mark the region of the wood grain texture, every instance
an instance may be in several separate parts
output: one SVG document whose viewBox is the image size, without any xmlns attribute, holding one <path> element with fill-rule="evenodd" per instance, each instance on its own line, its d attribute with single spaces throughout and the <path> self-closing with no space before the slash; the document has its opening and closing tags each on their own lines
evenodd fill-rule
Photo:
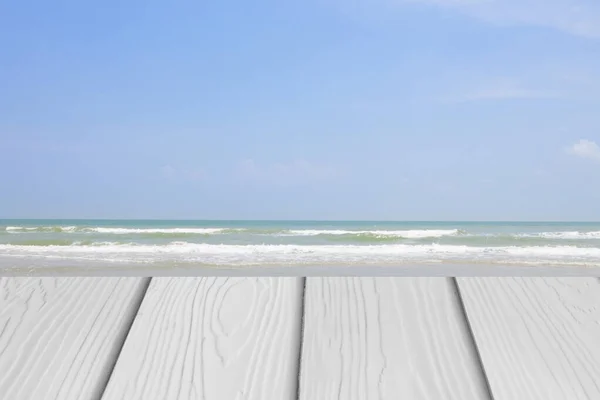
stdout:
<svg viewBox="0 0 600 400">
<path fill-rule="evenodd" d="M 104 388 L 128 329 L 143 295 L 148 280 L 136 278 L 0 278 L 0 398 L 20 400 L 61 399 L 97 399 Z"/>
<path fill-rule="evenodd" d="M 480 400 L 489 398 L 489 394 L 458 298 L 454 283 L 444 278 L 308 278 L 306 282 L 304 332 L 300 386 L 300 400 L 357 399 L 381 399 Z"/>
<path fill-rule="evenodd" d="M 164 400 L 188 399 L 277 400 L 296 399 L 303 281 L 299 278 L 154 278 L 120 356 L 103 398 L 105 400 L 123 399 Z"/>
<path fill-rule="evenodd" d="M 532 400 L 559 400 L 600 399 L 600 282 L 594 278 L 462 278 L 458 280 L 461 293 L 473 332 L 495 400 L 527 399 Z"/>
</svg>

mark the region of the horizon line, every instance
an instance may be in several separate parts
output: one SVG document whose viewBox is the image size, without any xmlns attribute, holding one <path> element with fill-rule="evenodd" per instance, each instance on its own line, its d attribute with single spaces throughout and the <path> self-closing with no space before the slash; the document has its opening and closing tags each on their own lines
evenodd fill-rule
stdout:
<svg viewBox="0 0 600 400">
<path fill-rule="evenodd" d="M 364 219 L 190 219 L 176 218 L 172 219 L 164 218 L 59 218 L 55 217 L 53 218 L 0 218 L 0 221 L 29 221 L 33 220 L 54 221 L 66 220 L 73 221 L 152 221 L 158 222 L 163 221 L 192 222 L 373 222 L 396 223 L 420 223 L 443 222 L 465 222 L 469 223 L 473 222 L 504 223 L 512 223 L 510 222 L 522 223 L 600 223 L 598 220 L 514 220 L 510 219 L 502 220 L 473 219 L 465 220 L 446 219 L 434 220 L 392 220 Z"/>
</svg>

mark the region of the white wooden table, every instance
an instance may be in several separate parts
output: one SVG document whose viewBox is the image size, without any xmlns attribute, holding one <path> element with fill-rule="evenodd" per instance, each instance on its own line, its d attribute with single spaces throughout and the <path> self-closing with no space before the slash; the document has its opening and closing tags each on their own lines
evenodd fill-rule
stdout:
<svg viewBox="0 0 600 400">
<path fill-rule="evenodd" d="M 600 400 L 600 280 L 596 278 L 461 278 L 277 277 L 202 277 L 188 278 L 0 278 L 0 398 L 15 400 L 75 399 L 132 400 L 201 399 L 264 400 L 452 399 L 461 400 Z"/>
</svg>

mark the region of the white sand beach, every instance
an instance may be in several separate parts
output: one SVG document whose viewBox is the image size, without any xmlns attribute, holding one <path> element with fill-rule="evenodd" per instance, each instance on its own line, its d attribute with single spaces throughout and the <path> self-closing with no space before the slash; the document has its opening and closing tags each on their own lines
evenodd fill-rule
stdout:
<svg viewBox="0 0 600 400">
<path fill-rule="evenodd" d="M 233 277 L 315 277 L 338 276 L 395 277 L 507 277 L 511 276 L 532 277 L 600 277 L 600 267 L 546 266 L 521 266 L 448 264 L 381 266 L 374 265 L 356 266 L 318 266 L 216 267 L 195 266 L 177 267 L 147 267 L 140 265 L 129 266 L 119 265 L 100 265 L 92 262 L 88 267 L 74 266 L 64 266 L 60 264 L 39 266 L 23 264 L 17 266 L 5 267 L 0 267 L 0 277 L 20 276 L 39 277 L 116 277 L 120 276 L 135 277 L 183 277 L 206 276 Z"/>
</svg>

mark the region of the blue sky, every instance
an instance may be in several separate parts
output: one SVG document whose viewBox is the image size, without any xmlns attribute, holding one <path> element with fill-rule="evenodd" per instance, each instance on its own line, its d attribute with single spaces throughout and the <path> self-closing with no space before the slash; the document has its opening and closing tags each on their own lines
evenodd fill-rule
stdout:
<svg viewBox="0 0 600 400">
<path fill-rule="evenodd" d="M 0 3 L 0 217 L 12 218 L 378 219 L 405 220 L 600 220 L 600 3 L 594 0 L 499 0 L 494 2 L 471 0 L 309 0 L 295 3 L 269 0 L 208 2 L 108 1 L 92 5 L 74 1 L 35 1 Z"/>
</svg>

